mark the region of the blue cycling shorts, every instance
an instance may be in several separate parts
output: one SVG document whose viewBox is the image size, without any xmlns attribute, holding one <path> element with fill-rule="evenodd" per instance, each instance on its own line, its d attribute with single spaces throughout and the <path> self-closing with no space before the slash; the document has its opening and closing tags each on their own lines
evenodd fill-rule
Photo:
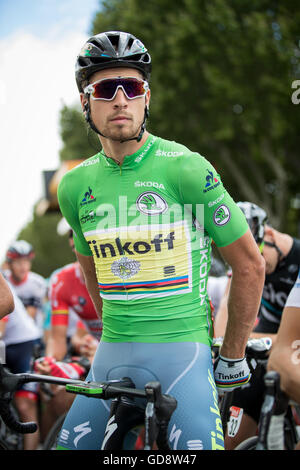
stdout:
<svg viewBox="0 0 300 470">
<path fill-rule="evenodd" d="M 6 365 L 12 373 L 27 373 L 31 372 L 31 362 L 33 358 L 35 345 L 40 341 L 38 340 L 33 340 L 22 343 L 7 345 L 6 348 Z M 38 396 L 38 383 L 29 382 L 20 386 L 16 392 L 16 396 L 24 396 L 28 398 L 33 400 L 37 400 Z"/>
<path fill-rule="evenodd" d="M 198 343 L 110 343 L 100 342 L 90 371 L 87 380 L 96 381 L 115 380 L 125 377 L 131 377 L 137 388 L 144 389 L 145 384 L 150 381 L 160 381 L 162 388 L 162 392 L 174 396 L 178 402 L 177 408 L 173 414 L 168 428 L 170 448 L 176 450 L 222 450 L 224 446 L 223 434 L 218 405 L 218 395 L 214 379 L 210 346 Z M 110 402 L 78 395 L 73 403 L 62 427 L 58 443 L 59 448 L 75 450 L 100 450 L 109 413 Z"/>
</svg>

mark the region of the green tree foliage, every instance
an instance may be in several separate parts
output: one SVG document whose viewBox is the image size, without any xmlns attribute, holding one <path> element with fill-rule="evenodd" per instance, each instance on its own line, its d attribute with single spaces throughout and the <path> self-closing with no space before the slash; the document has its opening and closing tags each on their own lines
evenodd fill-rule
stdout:
<svg viewBox="0 0 300 470">
<path fill-rule="evenodd" d="M 18 239 L 22 239 L 27 241 L 33 245 L 36 255 L 33 261 L 32 268 L 33 272 L 37 272 L 46 278 L 56 269 L 64 265 L 75 261 L 75 256 L 70 247 L 69 248 L 68 235 L 61 236 L 57 234 L 57 225 L 61 218 L 61 214 L 54 212 L 39 216 L 34 213 L 33 218 L 19 234 Z"/>
<path fill-rule="evenodd" d="M 60 112 L 60 132 L 63 143 L 63 147 L 60 151 L 60 160 L 62 161 L 76 159 L 84 159 L 93 155 L 99 151 L 99 141 L 93 132 L 89 130 L 84 119 L 82 111 L 79 105 L 69 106 L 64 105 Z"/>
<path fill-rule="evenodd" d="M 122 30 L 131 32 L 141 39 L 150 50 L 153 66 L 151 85 L 152 94 L 148 129 L 157 135 L 180 142 L 206 156 L 221 174 L 224 184 L 236 200 L 250 200 L 266 208 L 273 226 L 299 237 L 299 153 L 300 143 L 299 119 L 300 105 L 292 104 L 293 82 L 300 79 L 300 15 L 299 2 L 292 0 L 281 2 L 273 0 L 134 0 L 104 0 L 91 26 L 91 34 L 109 30 Z M 46 276 L 54 269 L 73 259 L 65 238 L 57 235 L 56 228 L 61 215 L 51 213 L 41 217 L 34 216 L 33 220 L 18 236 L 34 244 L 37 254 L 34 264 L 36 271 Z M 60 153 L 60 161 L 88 157 L 99 151 L 99 141 L 92 131 L 88 131 L 79 106 L 62 106 L 60 124 L 63 146 Z"/>
<path fill-rule="evenodd" d="M 18 239 L 25 239 L 33 245 L 36 253 L 36 257 L 33 261 L 32 269 L 47 278 L 56 269 L 66 264 L 74 261 L 75 257 L 70 248 L 68 242 L 68 235 L 62 236 L 57 234 L 57 226 L 62 217 L 61 212 L 48 212 L 41 216 L 36 214 L 35 208 L 33 208 L 33 220 L 25 226 L 18 235 Z M 88 130 L 79 106 L 63 106 L 60 113 L 60 131 L 63 144 L 60 154 L 60 161 L 87 158 L 99 151 L 99 142 L 97 138 L 92 132 Z"/>
<path fill-rule="evenodd" d="M 93 33 L 114 29 L 129 31 L 139 37 L 149 48 L 153 61 L 151 113 L 148 128 L 154 133 L 183 143 L 206 156 L 221 174 L 224 182 L 236 200 L 252 200 L 266 209 L 274 226 L 296 234 L 296 221 L 300 214 L 292 206 L 292 201 L 299 189 L 299 164 L 298 151 L 300 142 L 299 121 L 299 107 L 292 103 L 292 83 L 300 76 L 300 12 L 297 1 L 276 2 L 269 0 L 233 0 L 225 2 L 221 0 L 112 0 L 103 2 L 101 11 L 96 15 L 93 24 Z"/>
</svg>

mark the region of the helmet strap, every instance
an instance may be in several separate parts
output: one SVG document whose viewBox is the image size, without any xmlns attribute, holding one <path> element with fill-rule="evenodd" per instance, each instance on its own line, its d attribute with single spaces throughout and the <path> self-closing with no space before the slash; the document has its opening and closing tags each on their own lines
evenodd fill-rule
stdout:
<svg viewBox="0 0 300 470">
<path fill-rule="evenodd" d="M 264 241 L 264 244 L 271 247 L 275 248 L 277 252 L 278 256 L 278 263 L 280 262 L 283 257 L 283 253 L 282 252 L 278 246 L 278 245 L 273 242 L 272 244 L 272 242 Z"/>
</svg>

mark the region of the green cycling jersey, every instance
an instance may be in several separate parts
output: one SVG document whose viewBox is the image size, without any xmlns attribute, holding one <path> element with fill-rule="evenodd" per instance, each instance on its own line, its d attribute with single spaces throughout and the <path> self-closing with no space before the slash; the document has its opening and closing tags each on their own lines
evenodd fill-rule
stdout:
<svg viewBox="0 0 300 470">
<path fill-rule="evenodd" d="M 249 228 L 244 216 L 224 187 L 214 167 L 202 156 L 177 143 L 168 141 L 150 134 L 142 147 L 134 154 L 126 156 L 121 166 L 101 152 L 85 161 L 64 175 L 57 190 L 61 212 L 74 230 L 74 239 L 76 250 L 85 256 L 93 256 L 100 294 L 103 301 L 103 329 L 102 340 L 108 342 L 146 342 L 151 343 L 195 341 L 210 345 L 213 334 L 211 308 L 206 288 L 210 266 L 211 240 L 219 247 L 226 246 L 240 238 Z"/>
</svg>

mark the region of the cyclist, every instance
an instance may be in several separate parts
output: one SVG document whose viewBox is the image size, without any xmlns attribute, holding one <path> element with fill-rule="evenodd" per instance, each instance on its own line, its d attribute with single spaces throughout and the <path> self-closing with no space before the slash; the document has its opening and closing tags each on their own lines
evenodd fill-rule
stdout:
<svg viewBox="0 0 300 470">
<path fill-rule="evenodd" d="M 86 286 L 83 272 L 78 261 L 76 261 L 56 270 L 50 277 L 48 289 L 48 296 L 51 309 L 51 326 L 47 344 L 46 353 L 58 360 L 62 359 L 67 355 L 68 347 L 73 347 L 77 353 L 85 355 L 92 359 L 101 336 L 102 332 L 102 324 Z M 68 231 L 69 237 L 69 244 L 72 251 L 75 251 L 73 235 L 73 230 L 69 227 Z M 70 345 L 68 345 L 68 336 L 70 339 Z"/>
<path fill-rule="evenodd" d="M 5 279 L 2 274 L 1 272 L 0 275 L 0 319 L 2 318 L 13 311 L 14 307 L 14 301 L 13 296 L 9 287 Z"/>
<path fill-rule="evenodd" d="M 300 360 L 300 271 L 299 269 L 298 277 L 289 295 L 284 308 L 275 346 L 272 350 L 270 356 L 268 363 L 268 370 L 276 370 L 280 375 L 280 382 L 282 390 L 295 401 L 300 404 L 300 370 L 299 366 Z"/>
<path fill-rule="evenodd" d="M 291 399 L 300 405 L 300 371 L 299 367 L 300 357 L 299 351 L 300 341 L 300 271 L 299 269 L 298 277 L 289 295 L 284 308 L 275 346 L 272 350 L 270 356 L 268 363 L 268 370 L 276 370 L 280 375 L 280 384 L 281 388 Z M 300 451 L 300 440 L 294 449 Z"/>
<path fill-rule="evenodd" d="M 56 270 L 51 276 L 49 282 L 48 294 L 50 310 L 50 326 L 46 348 L 46 357 L 40 359 L 34 364 L 38 373 L 56 375 L 73 378 L 79 378 L 86 375 L 86 368 L 68 358 L 68 365 L 61 361 L 70 355 L 83 356 L 92 361 L 102 333 L 102 325 L 86 287 L 80 264 L 76 261 Z M 46 397 L 47 402 L 44 408 L 42 423 L 43 434 L 46 435 L 56 418 L 68 410 L 74 398 L 74 395 L 66 393 L 63 387 L 53 387 L 53 398 Z M 74 251 L 73 232 L 69 229 L 69 245 Z"/>
<path fill-rule="evenodd" d="M 8 368 L 14 373 L 23 373 L 30 372 L 32 359 L 35 345 L 39 337 L 39 331 L 32 317 L 29 316 L 22 302 L 18 297 L 13 286 L 9 284 L 10 289 L 13 296 L 14 304 L 14 311 L 0 320 L 0 335 L 5 345 L 5 362 Z M 38 393 L 37 384 L 24 384 L 15 394 L 15 403 L 21 418 L 24 422 L 31 421 L 37 421 L 38 417 L 37 407 Z M 33 434 L 26 434 L 24 437 L 24 450 L 35 450 L 39 443 L 39 430 Z"/>
<path fill-rule="evenodd" d="M 142 42 L 129 33 L 114 31 L 97 34 L 87 41 L 76 60 L 76 75 L 84 116 L 91 127 L 98 135 L 103 150 L 65 175 L 59 184 L 58 195 L 61 211 L 73 229 L 76 253 L 83 270 L 89 291 L 99 314 L 103 311 L 103 333 L 88 378 L 95 380 L 115 379 L 129 375 L 140 389 L 150 380 L 160 380 L 164 393 L 170 393 L 178 399 L 178 405 L 170 424 L 170 445 L 175 449 L 223 449 L 223 437 L 211 356 L 212 323 L 210 305 L 206 290 L 212 238 L 233 270 L 233 287 L 230 302 L 230 320 L 215 373 L 217 384 L 221 387 L 239 386 L 249 380 L 249 370 L 244 357 L 245 346 L 258 308 L 264 277 L 264 263 L 243 215 L 223 186 L 218 174 L 205 158 L 181 145 L 150 134 L 146 129 L 150 100 L 149 86 L 151 58 Z M 58 447 L 69 449 L 99 449 L 108 412 L 107 405 L 92 398 L 76 397 L 63 426 Z"/>
<path fill-rule="evenodd" d="M 268 225 L 266 212 L 255 204 L 247 201 L 238 203 L 239 207 L 244 212 L 255 239 L 266 262 L 266 273 L 263 292 L 256 325 L 250 336 L 255 337 L 270 336 L 274 345 L 277 339 L 277 333 L 286 301 L 297 276 L 300 263 L 300 240 L 294 238 L 287 234 L 279 232 Z M 264 393 L 264 387 L 263 376 L 266 370 L 262 367 L 252 378 L 250 384 L 234 392 L 233 404 L 244 409 L 243 418 L 239 431 L 235 437 L 225 437 L 226 448 L 231 449 L 245 439 L 255 434 L 262 404 Z M 230 290 L 230 277 L 225 295 L 221 301 L 221 305 L 216 315 L 215 328 L 215 336 L 223 336 L 227 318 L 226 296 Z"/>
<path fill-rule="evenodd" d="M 47 285 L 45 279 L 40 275 L 31 271 L 32 261 L 35 255 L 34 250 L 31 244 L 24 240 L 17 240 L 10 245 L 6 253 L 6 260 L 8 265 L 8 269 L 5 274 L 8 279 L 15 289 L 16 293 L 23 303 L 29 315 L 35 320 L 40 332 L 40 339 L 41 347 L 43 344 L 43 314 L 42 307 L 46 292 Z"/>
</svg>

